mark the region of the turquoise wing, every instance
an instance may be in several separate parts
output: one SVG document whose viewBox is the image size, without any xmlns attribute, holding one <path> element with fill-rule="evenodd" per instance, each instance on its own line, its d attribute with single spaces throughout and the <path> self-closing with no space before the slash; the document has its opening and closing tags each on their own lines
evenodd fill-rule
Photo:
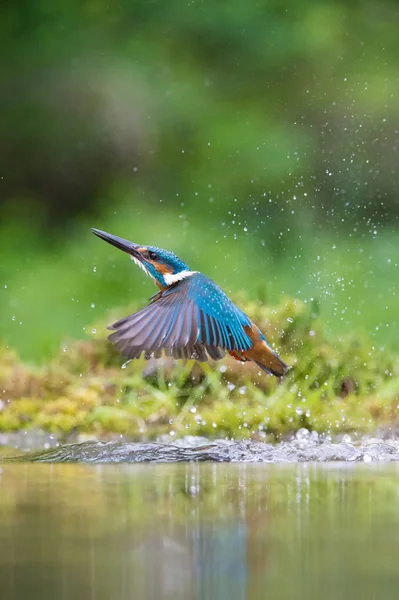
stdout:
<svg viewBox="0 0 399 600">
<path fill-rule="evenodd" d="M 205 344 L 230 350 L 248 350 L 251 346 L 251 342 L 244 329 L 245 326 L 251 326 L 251 322 L 248 316 L 233 303 L 218 285 L 203 274 L 199 273 L 187 279 L 187 297 L 195 303 L 199 328 L 199 340 Z"/>
<path fill-rule="evenodd" d="M 252 325 L 248 316 L 236 306 L 214 282 L 200 273 L 196 273 L 169 288 L 156 299 L 140 311 L 113 324 L 110 328 L 113 332 L 109 338 L 116 346 L 121 353 L 130 358 L 137 358 L 144 352 L 146 358 L 160 356 L 162 351 L 178 358 L 194 358 L 200 361 L 207 360 L 207 355 L 216 360 L 223 357 L 225 350 L 248 350 L 252 344 L 243 327 Z"/>
</svg>

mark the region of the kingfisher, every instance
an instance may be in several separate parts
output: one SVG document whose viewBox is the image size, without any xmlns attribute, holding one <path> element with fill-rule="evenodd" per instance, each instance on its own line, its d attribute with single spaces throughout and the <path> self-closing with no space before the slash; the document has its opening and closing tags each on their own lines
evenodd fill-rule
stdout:
<svg viewBox="0 0 399 600">
<path fill-rule="evenodd" d="M 220 287 L 209 278 L 200 272 L 190 270 L 187 264 L 171 252 L 157 247 L 141 245 L 94 228 L 91 230 L 95 235 L 128 254 L 135 264 L 153 279 L 159 290 L 140 311 L 119 320 L 107 328 L 114 332 L 108 338 L 124 356 L 130 359 L 137 359 L 144 353 L 145 359 L 159 358 L 163 351 L 166 355 L 179 359 L 193 359 L 202 362 L 221 359 L 227 352 L 238 361 L 252 361 L 262 370 L 279 378 L 287 373 L 288 367 L 273 350 L 260 330 L 243 311 L 234 304 Z"/>
</svg>

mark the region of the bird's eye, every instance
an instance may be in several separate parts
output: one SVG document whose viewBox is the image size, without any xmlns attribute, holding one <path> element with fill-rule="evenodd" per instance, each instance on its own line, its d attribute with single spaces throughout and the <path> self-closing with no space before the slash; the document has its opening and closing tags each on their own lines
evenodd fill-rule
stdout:
<svg viewBox="0 0 399 600">
<path fill-rule="evenodd" d="M 149 254 L 149 258 L 154 261 L 158 260 L 159 256 L 156 252 L 150 251 Z"/>
</svg>

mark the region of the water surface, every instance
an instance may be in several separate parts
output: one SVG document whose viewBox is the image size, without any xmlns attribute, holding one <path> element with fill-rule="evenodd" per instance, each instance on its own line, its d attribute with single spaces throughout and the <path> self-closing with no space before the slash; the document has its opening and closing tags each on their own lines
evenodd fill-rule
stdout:
<svg viewBox="0 0 399 600">
<path fill-rule="evenodd" d="M 397 599 L 399 586 L 399 468 L 396 464 L 362 463 L 306 464 L 214 464 L 194 463 L 158 464 L 49 464 L 4 462 L 0 467 L 0 597 L 9 600 L 67 600 L 196 599 L 219 600 L 315 598 L 330 599 Z"/>
</svg>

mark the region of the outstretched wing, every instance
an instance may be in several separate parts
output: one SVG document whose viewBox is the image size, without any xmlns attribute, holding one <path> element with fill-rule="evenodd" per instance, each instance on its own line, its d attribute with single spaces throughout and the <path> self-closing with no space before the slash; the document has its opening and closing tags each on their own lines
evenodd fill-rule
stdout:
<svg viewBox="0 0 399 600">
<path fill-rule="evenodd" d="M 157 299 L 138 312 L 116 322 L 109 328 L 115 331 L 109 337 L 121 353 L 129 358 L 137 358 L 144 352 L 146 358 L 159 357 L 162 351 L 177 358 L 194 358 L 200 361 L 207 361 L 208 355 L 215 360 L 222 358 L 227 350 L 246 350 L 252 345 L 243 327 L 251 325 L 250 319 L 232 303 L 223 291 L 212 281 L 200 273 L 196 273 L 168 289 Z"/>
</svg>

